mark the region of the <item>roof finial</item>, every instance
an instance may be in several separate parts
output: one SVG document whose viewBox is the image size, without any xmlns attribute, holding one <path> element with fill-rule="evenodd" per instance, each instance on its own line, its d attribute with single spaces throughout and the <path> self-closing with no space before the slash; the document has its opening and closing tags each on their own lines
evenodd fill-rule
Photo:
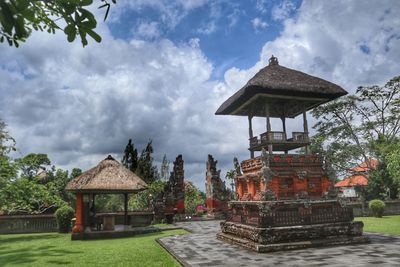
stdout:
<svg viewBox="0 0 400 267">
<path fill-rule="evenodd" d="M 273 54 L 269 60 L 269 65 L 279 65 L 278 59 L 276 56 L 275 58 Z"/>
</svg>

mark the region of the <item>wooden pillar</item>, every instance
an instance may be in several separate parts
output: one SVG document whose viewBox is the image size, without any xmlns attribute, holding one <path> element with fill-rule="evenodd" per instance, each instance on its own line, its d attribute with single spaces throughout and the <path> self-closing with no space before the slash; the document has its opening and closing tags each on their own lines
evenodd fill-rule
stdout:
<svg viewBox="0 0 400 267">
<path fill-rule="evenodd" d="M 306 111 L 304 108 L 303 115 L 303 122 L 304 132 L 306 140 L 304 140 L 308 142 L 309 138 L 308 135 L 308 124 L 307 120 Z M 305 153 L 308 154 L 308 146 L 306 146 L 305 149 Z"/>
<path fill-rule="evenodd" d="M 250 157 L 253 158 L 254 158 L 254 152 L 251 148 L 251 140 L 253 137 L 252 121 L 252 116 L 248 116 L 249 126 L 249 132 L 250 148 Z"/>
<path fill-rule="evenodd" d="M 286 126 L 286 122 L 285 118 L 286 119 L 285 117 L 281 117 L 282 125 L 282 129 L 284 133 L 284 140 L 286 143 L 287 139 L 287 135 Z M 284 154 L 288 154 L 288 150 L 283 151 L 286 153 Z"/>
<path fill-rule="evenodd" d="M 76 219 L 74 228 L 72 230 L 73 233 L 81 233 L 84 231 L 83 218 L 84 209 L 83 196 L 81 193 L 76 193 L 76 206 L 75 217 Z"/>
<path fill-rule="evenodd" d="M 129 225 L 128 218 L 128 194 L 126 193 L 124 193 L 124 225 Z"/>
<path fill-rule="evenodd" d="M 271 142 L 270 141 L 269 133 L 271 132 L 270 115 L 269 111 L 269 107 L 268 102 L 265 106 L 266 123 L 267 133 L 267 142 Z M 270 143 L 268 146 L 268 150 L 269 154 L 272 154 L 272 146 Z"/>
</svg>

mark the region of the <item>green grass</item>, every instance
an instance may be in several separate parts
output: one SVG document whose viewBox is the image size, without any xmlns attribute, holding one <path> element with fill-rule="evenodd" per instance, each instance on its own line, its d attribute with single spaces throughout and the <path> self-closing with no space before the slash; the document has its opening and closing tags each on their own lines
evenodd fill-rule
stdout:
<svg viewBox="0 0 400 267">
<path fill-rule="evenodd" d="M 22 234 L 0 235 L 0 266 L 55 266 L 59 265 L 80 266 L 180 266 L 171 255 L 160 246 L 155 240 L 157 238 L 170 235 L 184 234 L 188 232 L 182 230 L 172 230 L 159 233 L 155 233 L 135 236 L 136 237 L 115 239 L 84 241 L 71 241 L 71 234 L 48 233 L 44 234 Z"/>
<path fill-rule="evenodd" d="M 395 215 L 397 216 L 385 216 L 381 218 L 369 217 L 358 217 L 354 219 L 357 221 L 363 221 L 364 223 L 364 231 L 367 232 L 371 232 L 382 233 L 392 235 L 400 235 L 400 215 Z"/>
<path fill-rule="evenodd" d="M 154 224 L 150 226 L 158 228 L 167 227 L 172 227 L 176 225 L 172 224 L 161 223 L 159 224 Z"/>
</svg>

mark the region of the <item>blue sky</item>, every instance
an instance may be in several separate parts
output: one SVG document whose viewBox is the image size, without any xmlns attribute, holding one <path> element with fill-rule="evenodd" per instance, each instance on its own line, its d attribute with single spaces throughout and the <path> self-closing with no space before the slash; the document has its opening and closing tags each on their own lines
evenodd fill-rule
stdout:
<svg viewBox="0 0 400 267">
<path fill-rule="evenodd" d="M 128 139 L 132 138 L 139 150 L 144 148 L 149 139 L 153 140 L 156 161 L 160 162 L 165 154 L 171 162 L 181 153 L 185 162 L 185 177 L 204 189 L 207 154 L 212 154 L 218 163 L 222 176 L 233 167 L 233 156 L 243 161 L 249 157 L 247 119 L 233 116 L 214 116 L 215 112 L 221 103 L 238 90 L 259 70 L 267 64 L 271 54 L 277 56 L 281 65 L 332 81 L 352 93 L 361 85 L 383 84 L 400 73 L 400 1 L 394 0 L 279 1 L 257 0 L 135 0 L 127 1 L 119 0 L 112 8 L 107 22 L 101 22 L 105 11 L 93 6 L 98 22 L 97 30 L 103 38 L 101 43 L 90 42 L 84 49 L 79 42 L 68 43 L 61 31 L 53 35 L 36 31 L 19 49 L 0 43 L 0 118 L 7 123 L 10 133 L 17 141 L 17 156 L 29 153 L 47 153 L 55 166 L 68 169 L 75 167 L 88 169 L 110 154 L 120 159 Z M 302 130 L 302 120 L 297 118 L 287 121 L 288 132 Z M 254 134 L 265 132 L 265 120 L 254 120 Z M 272 120 L 272 127 L 279 130 L 280 122 Z M 316 121 L 309 117 L 310 130 Z"/>
<path fill-rule="evenodd" d="M 204 1 L 203 4 L 187 11 L 184 6 L 168 5 L 161 7 L 157 5 L 145 5 L 137 9 L 127 9 L 118 14 L 118 19 L 112 19 L 109 24 L 112 35 L 116 38 L 127 39 L 136 38 L 154 41 L 165 38 L 177 43 L 185 43 L 192 39 L 197 39 L 205 56 L 213 62 L 215 70 L 212 78 L 220 78 L 229 67 L 250 68 L 259 58 L 259 52 L 265 43 L 278 37 L 283 28 L 282 22 L 283 18 L 295 16 L 301 1 L 263 1 L 249 0 L 247 1 Z M 183 16 L 180 18 L 165 18 L 164 12 L 172 7 L 179 14 L 170 16 Z M 139 30 L 141 25 L 148 25 L 147 32 Z"/>
</svg>

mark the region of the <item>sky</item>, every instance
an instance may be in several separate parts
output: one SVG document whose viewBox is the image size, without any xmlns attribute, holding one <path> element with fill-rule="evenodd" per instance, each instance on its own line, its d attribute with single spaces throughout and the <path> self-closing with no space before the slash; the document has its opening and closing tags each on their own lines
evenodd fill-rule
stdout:
<svg viewBox="0 0 400 267">
<path fill-rule="evenodd" d="M 89 45 L 83 48 L 79 41 L 68 43 L 63 32 L 51 34 L 36 32 L 18 48 L 0 44 L 0 118 L 7 123 L 10 134 L 16 139 L 18 151 L 16 157 L 30 153 L 46 153 L 56 167 L 68 169 L 78 167 L 85 170 L 93 166 L 110 154 L 119 159 L 130 137 L 140 152 L 149 140 L 153 140 L 155 162 L 159 163 L 165 153 L 171 163 L 181 153 L 185 162 L 185 178 L 204 190 L 207 154 L 212 154 L 218 163 L 222 178 L 228 170 L 233 169 L 233 157 L 243 160 L 249 158 L 247 117 L 215 116 L 215 111 L 226 99 L 238 90 L 267 63 L 271 55 L 277 56 L 281 65 L 332 81 L 353 94 L 359 85 L 382 85 L 394 76 L 400 75 L 400 0 L 341 1 L 199 0 L 141 0 L 127 1 L 119 0 L 111 9 L 108 19 L 103 23 L 104 10 L 97 10 L 96 2 L 93 7 L 98 23 L 97 32 L 104 38 L 100 44 L 89 39 Z M 301 117 L 287 121 L 288 131 L 301 131 Z M 254 133 L 259 134 L 265 131 L 265 120 L 254 121 Z M 272 129 L 280 129 L 280 122 L 272 120 Z M 311 126 L 316 120 L 309 118 Z"/>
</svg>

